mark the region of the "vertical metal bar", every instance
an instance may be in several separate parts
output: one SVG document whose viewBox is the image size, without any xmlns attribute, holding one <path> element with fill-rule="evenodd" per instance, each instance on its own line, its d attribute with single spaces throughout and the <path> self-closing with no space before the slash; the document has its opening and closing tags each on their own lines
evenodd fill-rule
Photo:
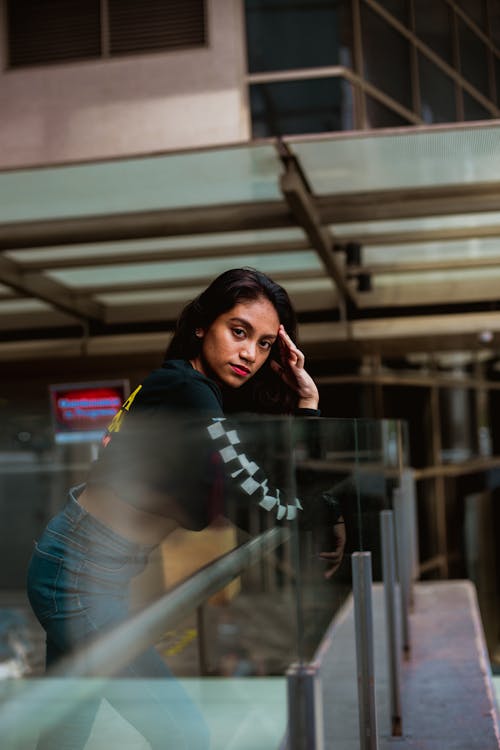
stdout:
<svg viewBox="0 0 500 750">
<path fill-rule="evenodd" d="M 380 522 L 382 557 L 382 566 L 384 589 L 387 638 L 387 646 L 389 677 L 391 724 L 391 731 L 393 736 L 402 736 L 402 725 L 400 651 L 400 647 L 396 613 L 396 586 L 395 563 L 395 550 L 393 512 L 388 509 L 380 512 Z"/>
<path fill-rule="evenodd" d="M 206 676 L 209 674 L 208 653 L 206 631 L 206 603 L 202 603 L 196 610 L 197 634 L 198 648 L 199 671 L 201 676 Z"/>
<path fill-rule="evenodd" d="M 363 48 L 361 24 L 361 17 L 360 0 L 353 0 L 352 5 L 353 51 L 353 59 L 355 72 L 364 80 L 363 61 Z M 366 111 L 366 100 L 364 90 L 356 84 L 355 89 L 356 104 L 355 109 L 355 129 L 364 129 L 368 127 Z"/>
<path fill-rule="evenodd" d="M 489 1 L 487 1 L 485 5 L 486 19 L 486 34 L 488 38 L 489 45 L 488 54 L 490 85 L 490 89 L 492 101 L 498 106 L 500 106 L 500 100 L 497 93 L 495 62 L 495 57 L 493 53 L 493 49 L 494 47 L 492 39 L 492 22 L 493 10 Z"/>
<path fill-rule="evenodd" d="M 372 577 L 371 552 L 354 552 L 352 556 L 352 570 L 354 605 L 358 687 L 360 742 L 359 746 L 360 750 L 377 750 L 378 744 L 375 698 L 372 596 Z"/>
<path fill-rule="evenodd" d="M 101 57 L 106 58 L 110 57 L 111 47 L 110 32 L 109 13 L 108 0 L 100 0 L 100 13 L 101 35 Z"/>
<path fill-rule="evenodd" d="M 288 750 L 324 750 L 323 715 L 323 709 L 321 683 L 318 664 L 314 662 L 309 664 L 297 663 L 292 664 L 287 672 L 288 716 Z"/>
<path fill-rule="evenodd" d="M 414 601 L 413 583 L 418 578 L 419 572 L 418 529 L 417 511 L 416 490 L 413 470 L 409 469 L 405 469 L 401 474 L 401 487 L 403 491 L 404 501 L 403 507 L 406 543 L 408 548 L 409 568 L 410 601 L 412 608 Z"/>
<path fill-rule="evenodd" d="M 437 554 L 440 558 L 440 571 L 443 578 L 448 578 L 448 553 L 447 534 L 446 511 L 445 478 L 442 476 L 437 476 L 434 481 L 434 504 L 436 516 L 435 519 Z M 439 466 L 442 462 L 441 423 L 441 417 L 438 387 L 434 384 L 431 388 L 431 398 L 430 402 L 431 410 L 432 442 L 432 459 L 435 465 Z"/>
<path fill-rule="evenodd" d="M 409 20 L 412 33 L 412 37 L 409 41 L 410 47 L 410 69 L 411 79 L 412 107 L 413 111 L 420 117 L 422 117 L 421 95 L 419 69 L 418 52 L 415 42 L 416 25 L 415 16 L 414 0 L 410 0 L 409 9 Z"/>
<path fill-rule="evenodd" d="M 452 44 L 453 68 L 462 76 L 460 55 L 459 32 L 457 15 L 454 7 L 450 7 L 450 11 L 452 18 L 451 28 L 452 32 Z M 456 105 L 456 111 L 457 121 L 464 121 L 464 111 L 463 88 L 456 80 L 455 83 Z"/>
<path fill-rule="evenodd" d="M 395 521 L 395 529 L 397 566 L 400 588 L 401 621 L 402 637 L 402 646 L 406 655 L 410 653 L 411 645 L 409 616 L 410 602 L 410 583 L 409 579 L 410 563 L 406 541 L 404 515 L 404 497 L 401 488 L 394 488 L 393 493 L 393 506 Z"/>
</svg>

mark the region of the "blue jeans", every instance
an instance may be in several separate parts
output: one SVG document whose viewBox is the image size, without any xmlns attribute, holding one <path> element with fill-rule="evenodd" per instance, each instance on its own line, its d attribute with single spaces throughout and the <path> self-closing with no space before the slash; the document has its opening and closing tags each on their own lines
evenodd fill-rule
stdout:
<svg viewBox="0 0 500 750">
<path fill-rule="evenodd" d="M 49 523 L 35 546 L 28 572 L 27 587 L 30 603 L 46 634 L 46 661 L 48 669 L 61 657 L 82 650 L 92 639 L 115 627 L 129 616 L 129 582 L 144 569 L 153 548 L 134 543 L 120 536 L 88 513 L 77 501 L 84 485 L 71 489 L 66 506 Z M 207 728 L 199 711 L 191 699 L 175 679 L 153 646 L 132 660 L 114 679 L 106 681 L 100 694 L 82 702 L 52 729 L 44 731 L 39 739 L 38 750 L 81 750 L 87 741 L 102 696 L 150 742 L 152 749 L 205 750 L 209 745 Z M 131 678 L 141 678 L 136 695 L 130 693 Z"/>
</svg>

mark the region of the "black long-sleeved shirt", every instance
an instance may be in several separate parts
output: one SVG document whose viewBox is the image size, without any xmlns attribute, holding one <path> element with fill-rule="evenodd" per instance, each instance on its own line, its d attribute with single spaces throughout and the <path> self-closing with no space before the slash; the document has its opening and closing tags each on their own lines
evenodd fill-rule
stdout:
<svg viewBox="0 0 500 750">
<path fill-rule="evenodd" d="M 127 400 L 111 424 L 103 442 L 105 446 L 91 469 L 88 482 L 109 485 L 126 501 L 144 510 L 164 515 L 168 512 L 159 499 L 163 494 L 180 502 L 189 519 L 189 528 L 202 529 L 219 513 L 224 512 L 225 497 L 237 495 L 257 504 L 278 521 L 292 520 L 303 510 L 300 501 L 270 481 L 254 456 L 250 455 L 243 433 L 251 432 L 256 438 L 263 422 L 238 424 L 224 416 L 221 390 L 216 383 L 193 368 L 189 362 L 182 360 L 167 360 L 160 368 L 152 372 Z M 314 410 L 298 410 L 299 414 L 320 415 Z M 136 490 L 143 485 L 154 493 L 141 493 Z"/>
</svg>

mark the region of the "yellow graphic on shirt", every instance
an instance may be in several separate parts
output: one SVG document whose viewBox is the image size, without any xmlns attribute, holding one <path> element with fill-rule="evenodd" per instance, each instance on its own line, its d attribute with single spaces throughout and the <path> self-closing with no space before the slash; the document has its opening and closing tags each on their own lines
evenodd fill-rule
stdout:
<svg viewBox="0 0 500 750">
<path fill-rule="evenodd" d="M 139 385 L 127 399 L 123 404 L 120 409 L 115 415 L 106 430 L 106 432 L 102 440 L 102 443 L 104 447 L 110 442 L 112 433 L 118 433 L 121 427 L 124 417 L 129 410 L 136 396 L 143 386 Z"/>
</svg>

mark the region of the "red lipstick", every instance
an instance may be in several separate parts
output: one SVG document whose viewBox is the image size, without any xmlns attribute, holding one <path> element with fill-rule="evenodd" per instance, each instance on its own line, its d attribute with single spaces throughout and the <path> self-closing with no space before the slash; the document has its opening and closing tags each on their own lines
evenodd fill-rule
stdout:
<svg viewBox="0 0 500 750">
<path fill-rule="evenodd" d="M 242 366 L 238 366 L 236 365 L 230 364 L 230 366 L 234 373 L 241 377 L 247 377 L 250 373 L 250 371 L 246 368 Z"/>
</svg>

